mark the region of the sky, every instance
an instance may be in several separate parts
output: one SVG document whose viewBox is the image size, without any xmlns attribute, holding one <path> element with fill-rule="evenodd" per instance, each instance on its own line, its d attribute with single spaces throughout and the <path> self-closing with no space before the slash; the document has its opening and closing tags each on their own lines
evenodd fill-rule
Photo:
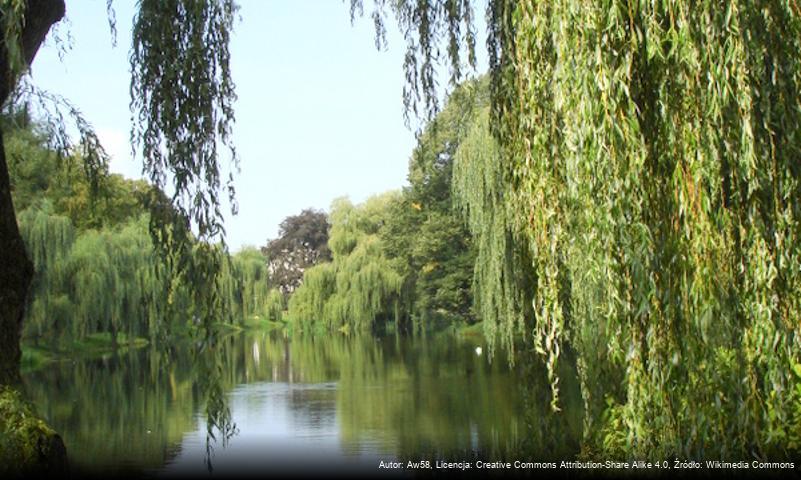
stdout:
<svg viewBox="0 0 801 480">
<path fill-rule="evenodd" d="M 286 217 L 309 207 L 327 211 L 333 199 L 346 195 L 357 204 L 372 195 L 406 186 L 408 161 L 415 144 L 414 125 L 410 130 L 404 123 L 402 96 L 405 41 L 393 25 L 388 25 L 388 49 L 377 51 L 373 24 L 369 16 L 369 1 L 365 1 L 366 16 L 351 24 L 348 3 L 337 0 L 240 0 L 240 20 L 236 22 L 230 50 L 237 97 L 233 141 L 240 158 L 240 172 L 234 176 L 239 213 L 234 217 L 226 207 L 225 224 L 228 245 L 235 251 L 246 245 L 261 246 L 278 235 L 278 225 Z M 62 95 L 77 106 L 94 127 L 111 158 L 111 171 L 133 179 L 141 177 L 141 159 L 133 159 L 128 139 L 131 125 L 129 84 L 130 80 L 129 54 L 134 1 L 113 0 L 117 23 L 117 44 L 114 48 L 108 23 L 105 0 L 67 0 L 67 18 L 55 32 L 64 40 L 60 49 L 52 34 L 37 56 L 32 67 L 32 82 L 42 89 Z M 486 55 L 479 54 L 479 70 L 486 69 Z M 484 38 L 479 36 L 476 49 L 483 53 Z M 476 16 L 483 16 L 483 7 L 477 7 Z M 443 74 L 440 79 L 444 86 L 448 78 Z"/>
</svg>

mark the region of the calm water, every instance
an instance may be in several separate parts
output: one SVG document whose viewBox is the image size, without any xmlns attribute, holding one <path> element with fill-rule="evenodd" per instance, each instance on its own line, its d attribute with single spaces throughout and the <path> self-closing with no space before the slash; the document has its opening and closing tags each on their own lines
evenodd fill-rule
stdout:
<svg viewBox="0 0 801 480">
<path fill-rule="evenodd" d="M 285 338 L 277 333 L 242 333 L 226 339 L 217 359 L 216 378 L 237 429 L 226 443 L 215 429 L 215 438 L 208 437 L 206 425 L 209 369 L 199 368 L 189 345 L 162 353 L 150 348 L 90 361 L 65 361 L 25 375 L 27 391 L 42 413 L 63 436 L 73 466 L 98 472 L 132 470 L 161 475 L 206 473 L 209 460 L 215 474 L 238 473 L 245 471 L 368 469 L 374 473 L 380 461 L 453 458 L 477 455 L 487 458 L 510 457 L 533 443 L 539 457 L 559 454 L 570 441 L 550 438 L 548 430 L 580 431 L 580 419 L 565 419 L 558 425 L 542 425 L 543 417 L 526 404 L 547 404 L 538 392 L 523 391 L 521 385 L 531 386 L 530 373 L 510 368 L 502 355 L 490 363 L 485 346 L 474 340 L 462 340 L 446 334 L 426 337 L 363 337 Z M 476 354 L 476 346 L 483 346 L 484 354 Z"/>
</svg>

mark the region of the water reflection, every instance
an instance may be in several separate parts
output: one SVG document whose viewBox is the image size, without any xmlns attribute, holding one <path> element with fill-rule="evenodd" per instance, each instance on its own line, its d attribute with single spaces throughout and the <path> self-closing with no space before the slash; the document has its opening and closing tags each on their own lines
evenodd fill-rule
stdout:
<svg viewBox="0 0 801 480">
<path fill-rule="evenodd" d="M 528 402 L 543 400 L 521 390 L 521 384 L 533 384 L 528 376 L 541 377 L 539 373 L 509 368 L 505 361 L 490 362 L 487 355 L 477 355 L 475 342 L 464 342 L 448 335 L 418 338 L 396 337 L 361 337 L 285 338 L 279 334 L 245 333 L 224 339 L 217 354 L 220 389 L 225 392 L 237 433 L 226 445 L 211 438 L 211 460 L 215 472 L 240 472 L 247 470 L 313 469 L 364 466 L 373 470 L 380 460 L 464 456 L 467 451 L 487 457 L 512 457 L 528 444 L 545 440 L 526 433 L 528 427 L 537 427 L 543 434 L 581 423 L 581 418 L 557 425 L 545 414 L 548 402 L 544 400 L 542 410 L 532 409 Z M 111 471 L 127 468 L 174 473 L 204 472 L 207 435 L 204 382 L 189 350 L 185 347 L 166 352 L 143 350 L 101 360 L 63 363 L 26 375 L 28 391 L 43 413 L 63 435 L 73 465 L 99 471 Z"/>
<path fill-rule="evenodd" d="M 163 352 L 145 349 L 119 356 L 110 355 L 101 359 L 76 361 L 67 360 L 24 375 L 26 390 L 40 412 L 64 438 L 71 464 L 104 471 L 135 470 L 158 467 L 172 455 L 184 432 L 194 426 L 193 418 L 200 405 L 201 396 L 192 379 L 192 371 L 186 352 Z"/>
</svg>

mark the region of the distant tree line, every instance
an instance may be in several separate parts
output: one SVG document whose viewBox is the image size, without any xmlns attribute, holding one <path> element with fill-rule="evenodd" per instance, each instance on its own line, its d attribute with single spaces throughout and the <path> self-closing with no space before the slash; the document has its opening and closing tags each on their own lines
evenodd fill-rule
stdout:
<svg viewBox="0 0 801 480">
<path fill-rule="evenodd" d="M 109 333 L 115 343 L 123 334 L 128 338 L 142 337 L 157 341 L 199 327 L 199 312 L 192 294 L 192 279 L 183 272 L 165 272 L 169 267 L 158 254 L 149 230 L 150 203 L 159 202 L 169 211 L 169 203 L 161 191 L 143 180 L 128 180 L 119 175 L 101 172 L 95 177 L 87 176 L 80 153 L 76 150 L 66 155 L 51 149 L 47 133 L 24 112 L 12 110 L 5 113 L 6 151 L 14 203 L 19 212 L 19 228 L 35 270 L 23 333 L 25 340 L 57 345 L 79 340 L 95 333 Z M 217 322 L 241 324 L 245 318 L 256 316 L 277 320 L 284 309 L 283 297 L 271 293 L 265 257 L 256 249 L 245 249 L 232 256 L 226 255 L 214 285 L 222 315 Z"/>
<path fill-rule="evenodd" d="M 391 321 L 398 329 L 411 331 L 436 325 L 467 324 L 476 322 L 472 289 L 476 252 L 471 235 L 453 198 L 453 171 L 457 150 L 473 124 L 473 112 L 489 105 L 485 79 L 481 84 L 472 82 L 457 89 L 441 113 L 427 126 L 411 156 L 408 175 L 409 185 L 402 190 L 376 196 L 357 206 L 344 198 L 335 200 L 331 207 L 328 246 L 330 261 L 321 262 L 310 268 L 304 263 L 302 281 L 289 300 L 288 316 L 300 330 L 341 329 L 349 331 L 382 329 Z M 293 231 L 312 231 L 311 225 L 302 230 L 295 226 L 301 218 L 314 219 L 308 211 L 305 216 L 291 217 L 285 223 L 293 226 Z M 264 250 L 271 262 L 270 251 L 279 250 L 273 245 L 287 245 L 289 241 L 280 243 L 274 241 Z M 277 259 L 282 262 L 287 256 L 279 252 Z"/>
</svg>

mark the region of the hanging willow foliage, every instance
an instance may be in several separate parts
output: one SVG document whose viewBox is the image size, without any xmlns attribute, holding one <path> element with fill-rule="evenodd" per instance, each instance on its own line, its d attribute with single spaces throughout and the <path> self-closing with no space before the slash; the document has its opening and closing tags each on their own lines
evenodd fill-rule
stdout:
<svg viewBox="0 0 801 480">
<path fill-rule="evenodd" d="M 237 158 L 230 137 L 233 120 L 233 103 L 236 98 L 230 70 L 230 56 L 228 48 L 236 6 L 232 0 L 179 1 L 147 0 L 140 3 L 133 30 L 131 100 L 135 123 L 132 133 L 133 144 L 141 150 L 145 163 L 145 170 L 154 185 L 163 190 L 169 177 L 173 182 L 172 203 L 179 213 L 193 221 L 200 239 L 205 241 L 222 233 L 221 214 L 219 208 L 220 171 L 218 144 L 227 147 L 235 167 Z M 227 186 L 230 200 L 233 201 L 233 187 L 230 177 Z"/>
<path fill-rule="evenodd" d="M 54 341 L 68 339 L 79 340 L 93 333 L 108 332 L 116 342 L 119 332 L 132 336 L 154 336 L 159 330 L 159 321 L 166 316 L 166 280 L 157 273 L 158 262 L 146 228 L 146 219 L 128 224 L 120 230 L 88 230 L 76 236 L 69 220 L 50 213 L 46 210 L 28 209 L 20 215 L 21 231 L 25 232 L 26 247 L 34 258 L 38 258 L 37 251 L 42 250 L 48 254 L 46 263 L 37 261 L 31 307 L 26 317 L 25 334 L 29 337 L 47 337 Z M 68 243 L 61 240 L 66 236 L 60 230 L 70 231 Z M 47 247 L 63 241 L 61 248 Z M 51 225 L 49 230 L 41 230 L 44 224 Z M 59 224 L 58 230 L 51 227 Z"/>
<path fill-rule="evenodd" d="M 142 154 L 145 171 L 158 191 L 166 192 L 170 199 L 155 198 L 151 203 L 150 229 L 156 246 L 167 265 L 166 272 L 180 276 L 192 289 L 194 305 L 208 337 L 214 336 L 213 324 L 229 312 L 224 307 L 226 300 L 215 296 L 226 279 L 219 279 L 227 259 L 220 206 L 222 188 L 220 150 L 226 150 L 230 159 L 229 174 L 225 187 L 234 214 L 236 210 L 232 174 L 238 167 L 238 159 L 230 137 L 234 120 L 233 103 L 236 98 L 231 77 L 229 44 L 237 7 L 233 0 L 168 1 L 146 0 L 140 2 L 134 22 L 131 55 L 131 109 L 133 113 L 132 144 Z"/>
<path fill-rule="evenodd" d="M 568 344 L 576 351 L 587 417 L 584 430 L 589 451 L 642 458 L 648 455 L 691 457 L 728 454 L 784 457 L 797 446 L 798 377 L 793 371 L 800 362 L 801 245 L 801 162 L 801 11 L 795 2 L 605 0 L 601 2 L 490 0 L 488 10 L 492 103 L 490 127 L 501 148 L 499 182 L 462 184 L 469 205 L 479 205 L 478 198 L 499 198 L 476 227 L 484 227 L 508 211 L 511 228 L 493 227 L 497 239 L 503 230 L 521 233 L 510 237 L 516 251 L 530 251 L 530 274 L 536 285 L 518 295 L 532 298 L 533 315 L 525 320 L 547 367 L 554 409 L 559 409 L 559 352 Z M 416 25 L 421 38 L 437 41 L 451 28 L 440 2 L 419 2 L 428 15 L 404 16 L 400 8 L 400 23 Z M 479 277 L 480 291 L 504 292 L 506 276 L 496 274 Z M 491 315 L 508 331 L 521 322 L 518 315 Z M 426 60 L 439 57 L 422 43 L 411 47 Z M 428 97 L 432 93 L 409 80 L 408 84 Z M 510 248 L 499 248 L 494 255 L 505 256 Z"/>
<path fill-rule="evenodd" d="M 276 308 L 280 308 L 279 312 L 283 310 L 282 303 L 276 306 L 273 292 L 270 290 L 266 259 L 258 249 L 252 247 L 248 247 L 235 254 L 226 258 L 216 284 L 216 293 L 221 301 L 224 317 L 220 317 L 216 321 L 226 321 L 230 323 L 240 323 L 246 318 L 257 316 L 276 317 Z"/>
<path fill-rule="evenodd" d="M 27 209 L 20 214 L 19 221 L 21 228 L 21 234 L 25 242 L 27 251 L 33 262 L 35 271 L 40 272 L 53 267 L 57 259 L 65 255 L 74 241 L 75 233 L 69 218 L 52 213 L 53 208 L 49 201 L 43 200 L 38 208 Z"/>
<path fill-rule="evenodd" d="M 346 199 L 334 200 L 330 216 L 331 226 L 329 244 L 333 257 L 332 262 L 319 264 L 305 271 L 301 286 L 294 292 L 290 300 L 288 315 L 301 330 L 321 329 L 346 329 L 350 331 L 368 330 L 378 322 L 398 313 L 399 296 L 403 281 L 402 275 L 395 271 L 385 255 L 379 233 L 386 220 L 392 204 L 401 200 L 398 191 L 369 198 L 363 205 L 354 206 Z"/>
<path fill-rule="evenodd" d="M 233 276 L 239 279 L 241 296 L 241 317 L 247 317 L 262 313 L 262 308 L 270 309 L 275 307 L 272 303 L 271 294 L 265 256 L 257 249 L 252 247 L 244 249 L 232 256 L 234 271 Z"/>
<path fill-rule="evenodd" d="M 81 340 L 92 334 L 106 332 L 115 340 L 121 332 L 130 338 L 144 337 L 157 341 L 193 323 L 202 311 L 193 303 L 192 285 L 188 277 L 161 273 L 164 267 L 148 233 L 148 220 L 145 215 L 118 228 L 107 228 L 76 233 L 69 219 L 53 213 L 49 202 L 43 201 L 40 207 L 32 207 L 20 213 L 20 229 L 35 266 L 33 293 L 25 324 L 25 336 L 34 339 L 44 338 L 54 342 Z M 278 320 L 283 310 L 282 295 L 268 289 L 266 261 L 257 249 L 245 249 L 225 261 L 215 283 L 215 295 L 225 316 L 217 317 L 216 322 L 241 323 L 246 316 L 263 315 Z"/>
<path fill-rule="evenodd" d="M 396 19 L 407 44 L 407 49 L 404 60 L 404 71 L 406 82 L 403 91 L 403 99 L 407 115 L 409 111 L 432 120 L 439 108 L 436 73 L 437 67 L 446 62 L 451 72 L 450 83 L 453 87 L 462 77 L 466 59 L 469 66 L 474 67 L 476 63 L 475 48 L 474 11 L 470 0 L 402 0 L 390 2 L 383 0 L 374 0 L 374 8 L 371 14 L 376 30 L 376 46 L 380 47 L 385 41 L 386 8 L 388 3 L 391 13 Z M 350 0 L 351 21 L 364 13 L 363 0 Z M 440 47 L 437 42 L 444 38 L 447 43 L 445 47 L 446 59 L 440 58 Z"/>
<path fill-rule="evenodd" d="M 266 319 L 274 322 L 278 322 L 282 321 L 286 307 L 286 302 L 284 294 L 278 289 L 274 288 L 269 290 L 264 306 L 263 313 Z"/>
<path fill-rule="evenodd" d="M 518 335 L 526 336 L 525 319 L 531 317 L 530 303 L 532 291 L 532 281 L 526 267 L 531 262 L 524 247 L 520 249 L 522 234 L 516 226 L 515 212 L 508 201 L 499 148 L 489 129 L 489 105 L 476 108 L 470 129 L 465 139 L 461 142 L 455 155 L 452 187 L 455 205 L 460 209 L 474 239 L 477 249 L 472 292 L 479 311 L 479 316 L 483 321 L 484 333 L 492 353 L 497 339 L 508 348 L 510 361 L 514 361 L 514 337 Z"/>
<path fill-rule="evenodd" d="M 20 233 L 26 245 L 26 249 L 34 264 L 34 277 L 32 291 L 49 291 L 58 280 L 60 264 L 58 260 L 65 256 L 71 247 L 76 233 L 69 219 L 52 213 L 52 205 L 46 200 L 41 202 L 40 208 L 30 208 L 22 212 L 19 217 Z M 47 332 L 56 337 L 63 333 L 67 324 L 64 310 L 65 298 L 61 296 L 34 297 L 29 308 L 25 328 L 29 332 L 33 332 L 36 337 L 42 336 Z"/>
<path fill-rule="evenodd" d="M 317 325 L 321 325 L 325 318 L 325 306 L 327 301 L 335 291 L 335 266 L 329 262 L 324 262 L 310 268 L 304 272 L 303 281 L 290 298 L 287 315 L 300 330 L 309 331 L 313 330 Z"/>
<path fill-rule="evenodd" d="M 796 240 L 801 226 L 800 156 L 801 19 L 788 3 L 708 2 L 693 6 L 678 1 L 654 3 L 609 1 L 601 4 L 567 1 L 551 3 L 521 3 L 509 8 L 509 29 L 501 27 L 499 77 L 510 78 L 498 95 L 495 110 L 500 138 L 504 142 L 514 205 L 521 209 L 537 276 L 535 338 L 553 372 L 562 342 L 569 341 L 578 351 L 585 400 L 612 393 L 599 384 L 606 357 L 623 369 L 624 394 L 611 409 L 627 428 L 621 448 L 630 454 L 699 455 L 713 445 L 723 453 L 744 453 L 756 447 L 765 454 L 783 454 L 792 391 L 797 381 L 790 368 L 799 362 L 799 303 L 801 299 L 801 251 Z M 558 377 L 552 376 L 552 389 L 557 392 Z"/>
</svg>

